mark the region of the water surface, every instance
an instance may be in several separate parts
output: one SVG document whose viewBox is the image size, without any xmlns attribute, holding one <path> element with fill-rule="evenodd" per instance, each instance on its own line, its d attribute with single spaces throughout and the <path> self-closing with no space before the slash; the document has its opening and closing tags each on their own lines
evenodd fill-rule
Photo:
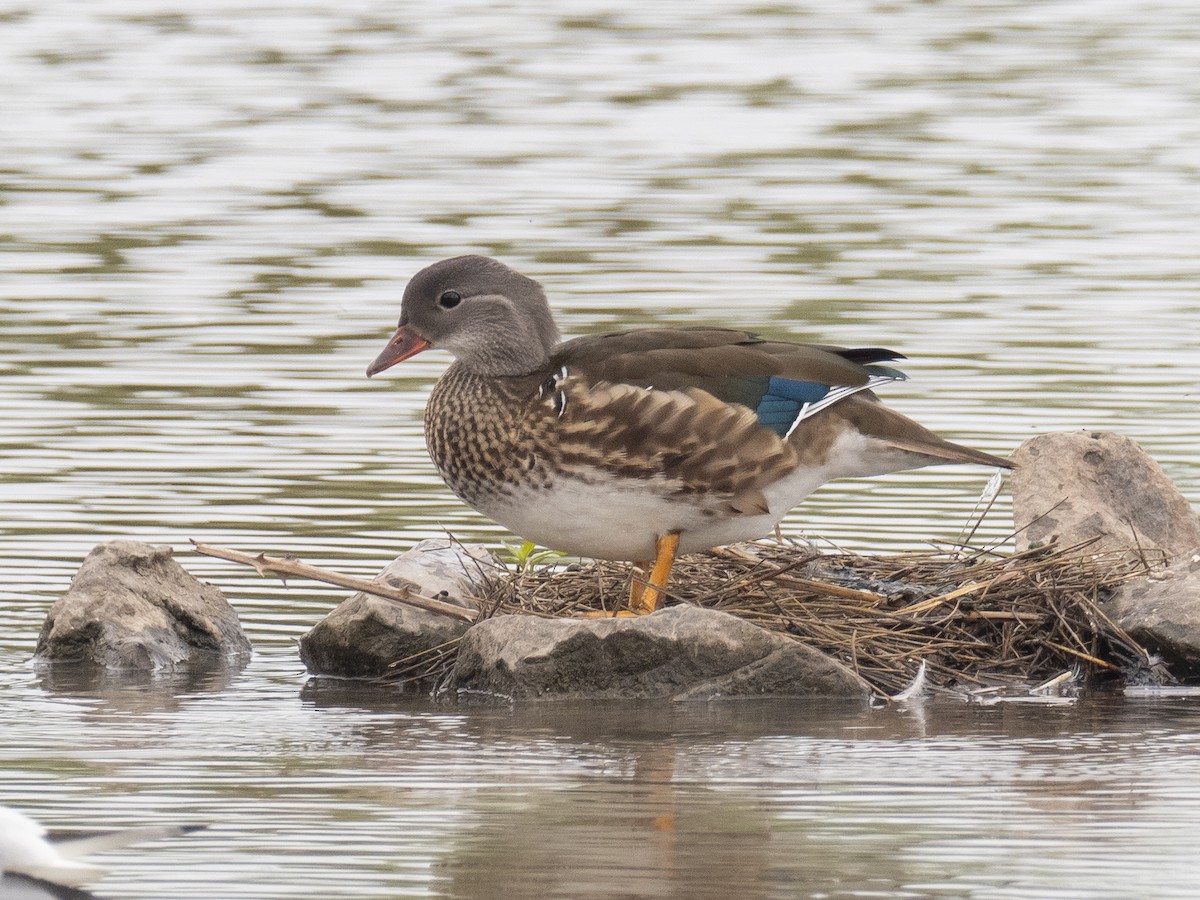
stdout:
<svg viewBox="0 0 1200 900">
<path fill-rule="evenodd" d="M 332 589 L 278 584 L 186 552 L 188 538 L 277 552 L 367 575 L 417 540 L 449 531 L 498 546 L 507 536 L 450 496 L 423 453 L 419 412 L 444 359 L 431 352 L 370 383 L 361 374 L 393 326 L 406 277 L 437 257 L 490 252 L 544 282 L 567 334 L 658 322 L 735 324 L 808 341 L 892 346 L 908 355 L 911 381 L 887 388 L 887 401 L 951 438 L 1001 454 L 1043 430 L 1114 429 L 1139 439 L 1194 502 L 1199 498 L 1200 247 L 1200 9 L 1191 3 L 860 2 L 635 4 L 337 3 L 12 2 L 0 6 L 0 410 L 0 797 L 57 826 L 165 819 L 213 822 L 209 831 L 117 862 L 101 893 L 113 897 L 475 896 L 1188 897 L 1197 894 L 1196 698 L 1105 698 L 1060 708 L 938 706 L 901 712 L 763 704 L 638 708 L 440 709 L 390 691 L 308 684 L 293 642 L 340 598 Z M 194 573 L 219 584 L 237 606 L 258 653 L 243 671 L 101 686 L 33 673 L 29 661 L 44 614 L 93 544 L 117 535 L 173 545 Z M 787 519 L 786 530 L 852 549 L 890 552 L 957 537 L 989 473 L 944 469 L 827 486 Z M 1003 501 L 978 537 L 1001 542 L 1011 527 Z"/>
</svg>

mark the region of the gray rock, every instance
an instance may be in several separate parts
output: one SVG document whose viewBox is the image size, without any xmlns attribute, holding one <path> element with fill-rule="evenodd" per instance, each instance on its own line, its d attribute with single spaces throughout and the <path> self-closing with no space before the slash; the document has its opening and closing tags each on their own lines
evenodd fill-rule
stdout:
<svg viewBox="0 0 1200 900">
<path fill-rule="evenodd" d="M 235 612 L 217 587 L 197 581 L 174 560 L 170 546 L 154 546 L 131 540 L 115 540 L 97 545 L 84 560 L 67 593 L 51 607 L 39 637 L 35 659 L 40 663 L 65 661 L 94 664 L 106 669 L 173 670 L 195 660 L 233 659 L 247 657 L 252 650 Z"/>
<path fill-rule="evenodd" d="M 1096 550 L 1160 549 L 1172 558 L 1200 547 L 1200 518 L 1155 461 L 1132 440 L 1119 434 L 1096 432 L 1072 432 L 1041 435 L 1025 442 L 1011 457 L 1017 466 L 1011 477 L 1014 521 L 1018 529 L 1017 548 L 1023 550 L 1057 540 L 1060 546 L 1069 546 L 1097 536 Z"/>
<path fill-rule="evenodd" d="M 1177 560 L 1168 569 L 1129 581 L 1119 587 L 1104 605 L 1104 611 L 1128 632 L 1131 637 L 1153 652 L 1161 655 L 1175 675 L 1194 677 L 1200 673 L 1200 552 Z"/>
<path fill-rule="evenodd" d="M 681 604 L 641 618 L 553 619 L 514 615 L 491 618 L 472 627 L 464 638 L 447 688 L 460 693 L 478 693 L 516 699 L 550 698 L 603 699 L 707 699 L 732 696 L 764 696 L 868 698 L 870 686 L 836 660 L 784 636 L 773 633 L 726 613 Z"/>
<path fill-rule="evenodd" d="M 353 678 L 373 678 L 396 674 L 391 665 L 460 638 L 469 628 L 468 622 L 360 592 L 344 601 L 300 639 L 300 656 L 311 674 Z M 375 579 L 399 588 L 406 586 L 418 592 L 466 608 L 475 609 L 472 598 L 480 593 L 491 564 L 487 549 L 481 546 L 466 546 L 447 540 L 425 540 L 392 561 Z"/>
</svg>

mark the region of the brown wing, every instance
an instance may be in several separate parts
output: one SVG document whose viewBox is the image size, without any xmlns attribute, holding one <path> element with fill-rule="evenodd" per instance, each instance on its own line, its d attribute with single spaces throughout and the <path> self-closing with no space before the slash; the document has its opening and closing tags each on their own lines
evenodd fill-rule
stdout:
<svg viewBox="0 0 1200 900">
<path fill-rule="evenodd" d="M 841 355 L 842 348 L 765 340 L 750 332 L 730 329 L 698 328 L 634 330 L 580 338 L 564 343 L 554 352 L 553 365 L 586 372 L 589 377 L 598 381 L 654 386 L 664 389 L 680 389 L 696 385 L 697 379 L 722 378 L 760 379 L 772 376 L 839 386 L 864 385 L 870 375 L 862 365 Z M 898 359 L 899 354 L 881 351 L 878 359 Z"/>
<path fill-rule="evenodd" d="M 754 414 L 773 375 L 824 386 L 862 387 L 882 368 L 868 369 L 863 363 L 899 358 L 899 354 L 878 347 L 856 350 L 764 340 L 751 333 L 732 329 L 683 328 L 628 331 L 576 339 L 558 347 L 547 370 L 560 402 L 550 402 L 569 455 L 582 460 L 603 456 L 603 466 L 630 476 L 668 479 L 680 492 L 719 494 L 737 508 L 756 509 L 764 487 L 801 465 L 824 465 L 837 437 L 851 428 L 873 440 L 863 462 L 847 460 L 847 474 L 874 474 L 952 461 L 1007 466 L 1004 460 L 945 441 L 904 416 L 881 405 L 870 391 L 848 396 L 800 423 L 788 440 Z"/>
<path fill-rule="evenodd" d="M 686 495 L 706 494 L 721 501 L 731 513 L 758 513 L 767 511 L 761 488 L 795 468 L 797 457 L 794 447 L 760 424 L 748 408 L 723 402 L 702 389 L 661 390 L 625 384 L 594 381 L 583 375 L 567 375 L 540 401 L 530 424 L 539 452 L 553 454 L 562 469 L 577 469 L 582 475 L 597 468 L 620 477 L 653 481 L 656 489 Z"/>
</svg>

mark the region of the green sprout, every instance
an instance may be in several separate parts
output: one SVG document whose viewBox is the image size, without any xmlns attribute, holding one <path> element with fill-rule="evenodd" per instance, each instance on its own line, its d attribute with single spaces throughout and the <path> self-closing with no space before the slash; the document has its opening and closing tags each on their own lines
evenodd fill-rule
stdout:
<svg viewBox="0 0 1200 900">
<path fill-rule="evenodd" d="M 506 553 L 501 555 L 504 562 L 513 564 L 521 572 L 526 572 L 538 567 L 556 565 L 559 559 L 565 555 L 561 552 L 547 549 L 539 549 L 533 541 L 525 541 L 519 545 L 504 542 Z"/>
</svg>

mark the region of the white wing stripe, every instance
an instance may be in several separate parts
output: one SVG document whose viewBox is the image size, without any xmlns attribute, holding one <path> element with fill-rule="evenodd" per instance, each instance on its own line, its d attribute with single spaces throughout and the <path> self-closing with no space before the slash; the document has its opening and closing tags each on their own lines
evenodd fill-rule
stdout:
<svg viewBox="0 0 1200 900">
<path fill-rule="evenodd" d="M 834 387 L 822 398 L 814 402 L 806 402 L 801 408 L 785 435 L 785 440 L 790 438 L 797 426 L 805 419 L 851 395 L 866 390 L 870 390 L 885 384 L 905 379 L 895 375 L 873 375 L 869 376 L 868 380 L 864 385 Z"/>
</svg>

